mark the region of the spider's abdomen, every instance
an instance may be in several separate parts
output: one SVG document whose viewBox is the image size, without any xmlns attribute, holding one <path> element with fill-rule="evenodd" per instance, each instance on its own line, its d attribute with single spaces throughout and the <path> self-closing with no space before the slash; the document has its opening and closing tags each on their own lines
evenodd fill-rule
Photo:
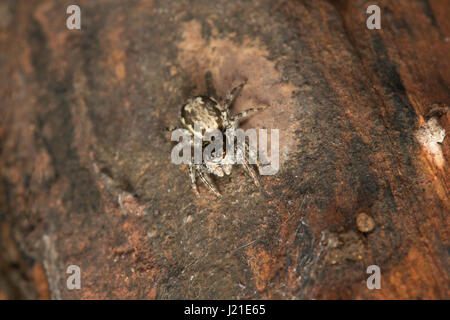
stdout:
<svg viewBox="0 0 450 320">
<path fill-rule="evenodd" d="M 189 100 L 188 103 L 183 106 L 181 112 L 181 120 L 186 129 L 191 130 L 189 131 L 194 132 L 194 123 L 198 121 L 201 125 L 202 131 L 207 130 L 205 131 L 217 129 L 222 130 L 223 128 L 223 124 L 220 111 L 218 107 L 217 102 L 208 97 L 203 96 L 199 96 Z"/>
</svg>

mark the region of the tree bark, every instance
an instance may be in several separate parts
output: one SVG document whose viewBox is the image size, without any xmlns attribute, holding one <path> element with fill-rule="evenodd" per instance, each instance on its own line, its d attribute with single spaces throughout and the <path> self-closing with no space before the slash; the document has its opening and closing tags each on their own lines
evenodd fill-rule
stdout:
<svg viewBox="0 0 450 320">
<path fill-rule="evenodd" d="M 0 298 L 107 299 L 234 299 L 239 298 L 330 299 L 449 299 L 449 192 L 449 139 L 442 136 L 449 130 L 449 6 L 446 0 L 376 1 L 381 9 L 381 30 L 367 29 L 367 1 L 182 0 L 178 1 L 3 1 L 0 5 L 0 71 L 2 82 L 0 94 Z M 276 175 L 261 177 L 261 188 L 257 188 L 238 166 L 229 177 L 214 180 L 224 198 L 218 199 L 199 183 L 201 198 L 197 199 L 191 188 L 187 167 L 170 163 L 171 143 L 163 128 L 179 124 L 180 105 L 193 95 L 210 94 L 222 96 L 244 80 L 248 81 L 232 110 L 233 114 L 264 103 L 271 107 L 241 124 L 245 128 L 280 129 L 280 169 Z M 81 30 L 68 30 L 66 8 L 75 2 L 81 7 Z M 81 290 L 69 290 L 66 285 L 68 265 L 78 265 L 81 270 Z M 369 290 L 366 284 L 370 264 L 381 268 L 381 290 Z"/>
</svg>

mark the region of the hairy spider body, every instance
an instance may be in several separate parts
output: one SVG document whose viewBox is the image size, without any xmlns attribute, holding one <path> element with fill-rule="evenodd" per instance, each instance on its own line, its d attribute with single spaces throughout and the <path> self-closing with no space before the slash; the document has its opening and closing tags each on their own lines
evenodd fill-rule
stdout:
<svg viewBox="0 0 450 320">
<path fill-rule="evenodd" d="M 182 126 L 200 139 L 206 131 L 219 129 L 224 135 L 227 130 L 233 130 L 238 128 L 239 120 L 256 112 L 266 109 L 268 106 L 257 108 L 252 108 L 233 116 L 230 113 L 230 109 L 233 103 L 245 84 L 245 82 L 234 88 L 222 101 L 217 101 L 213 97 L 199 96 L 195 97 L 188 100 L 181 110 L 181 120 Z M 195 164 L 193 160 L 189 166 L 189 170 L 192 187 L 197 196 L 199 195 L 196 182 L 197 175 L 212 193 L 221 198 L 221 195 L 208 175 L 210 174 L 220 177 L 231 174 L 232 164 L 226 162 L 225 157 L 204 159 L 201 164 Z M 259 186 L 259 182 L 258 177 L 254 169 L 249 162 L 245 150 L 235 145 L 235 155 L 242 157 L 244 169 L 254 181 L 255 185 Z M 193 129 L 196 122 L 200 124 L 202 129 L 201 133 Z M 247 143 L 247 148 L 250 152 L 254 152 L 249 148 Z M 204 143 L 203 147 L 208 145 Z"/>
<path fill-rule="evenodd" d="M 202 128 L 206 131 L 217 129 L 222 131 L 224 127 L 224 120 L 226 119 L 226 115 L 223 115 L 220 108 L 220 104 L 212 98 L 204 96 L 199 96 L 189 100 L 182 108 L 181 113 L 181 121 L 184 127 L 194 134 L 198 134 L 194 129 L 194 123 L 199 122 Z"/>
</svg>

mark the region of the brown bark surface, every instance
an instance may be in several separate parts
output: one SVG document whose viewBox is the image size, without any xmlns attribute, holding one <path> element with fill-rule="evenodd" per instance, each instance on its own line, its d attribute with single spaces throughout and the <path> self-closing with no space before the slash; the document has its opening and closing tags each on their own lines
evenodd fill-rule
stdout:
<svg viewBox="0 0 450 320">
<path fill-rule="evenodd" d="M 179 1 L 1 1 L 0 13 L 0 298 L 66 298 L 175 299 L 274 298 L 449 299 L 449 139 L 440 140 L 439 135 L 449 130 L 450 74 L 450 6 L 447 0 L 416 0 L 376 1 L 381 9 L 381 30 L 366 29 L 368 1 L 183 0 Z M 262 177 L 259 190 L 239 167 L 229 177 L 215 180 L 224 198 L 219 200 L 200 185 L 201 199 L 197 199 L 191 189 L 187 168 L 170 163 L 171 143 L 162 128 L 178 124 L 179 107 L 188 97 L 215 91 L 219 97 L 246 78 L 248 83 L 232 109 L 234 113 L 266 103 L 272 107 L 243 123 L 244 128 L 280 128 L 280 171 L 275 175 Z M 82 8 L 81 30 L 66 29 L 66 6 L 76 3 Z M 66 267 L 78 264 L 82 273 L 82 290 L 66 289 Z M 366 284 L 368 265 L 381 267 L 382 290 L 368 290 Z"/>
</svg>

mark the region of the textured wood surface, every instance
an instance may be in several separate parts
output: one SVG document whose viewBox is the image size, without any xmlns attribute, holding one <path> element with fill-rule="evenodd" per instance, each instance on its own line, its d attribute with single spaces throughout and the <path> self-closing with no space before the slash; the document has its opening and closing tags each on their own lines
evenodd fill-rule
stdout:
<svg viewBox="0 0 450 320">
<path fill-rule="evenodd" d="M 0 10 L 0 298 L 119 298 L 177 299 L 270 298 L 287 299 L 334 298 L 418 298 L 449 299 L 449 138 L 440 143 L 436 135 L 449 130 L 449 92 L 450 6 L 447 0 L 416 0 L 376 1 L 381 9 L 381 30 L 366 29 L 366 1 L 294 1 L 244 0 L 223 1 L 1 1 Z M 276 175 L 261 177 L 261 190 L 238 168 L 230 178 L 216 181 L 224 197 L 219 201 L 203 187 L 201 200 L 191 190 L 187 168 L 170 163 L 171 145 L 162 128 L 177 124 L 180 105 L 190 96 L 214 90 L 220 96 L 245 79 L 249 81 L 232 112 L 237 112 L 258 104 L 271 104 L 271 108 L 243 123 L 244 128 L 280 128 L 280 170 Z M 75 2 L 82 8 L 82 28 L 74 31 L 66 29 L 66 7 Z M 82 290 L 66 289 L 66 267 L 79 264 L 82 274 Z M 366 289 L 366 267 L 375 264 L 381 267 L 382 290 Z"/>
</svg>

